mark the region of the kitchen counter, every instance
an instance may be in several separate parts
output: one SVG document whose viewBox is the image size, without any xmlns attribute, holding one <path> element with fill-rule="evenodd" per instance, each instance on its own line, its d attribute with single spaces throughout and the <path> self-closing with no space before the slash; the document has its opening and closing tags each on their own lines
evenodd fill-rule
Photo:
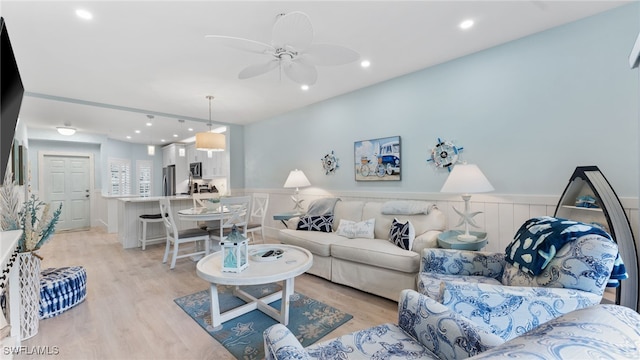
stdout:
<svg viewBox="0 0 640 360">
<path fill-rule="evenodd" d="M 135 197 L 125 197 L 117 199 L 117 228 L 118 238 L 124 248 L 127 249 L 141 247 L 138 240 L 139 224 L 139 216 L 145 214 L 156 214 L 160 213 L 159 200 L 163 198 L 169 198 L 171 202 L 171 207 L 174 219 L 179 230 L 195 227 L 195 222 L 184 221 L 180 221 L 177 215 L 178 210 L 188 209 L 193 207 L 193 201 L 191 195 L 177 195 L 173 196 Z M 163 222 L 149 223 L 147 226 L 147 238 L 159 238 L 156 242 L 164 243 L 165 230 Z M 153 242 L 147 242 L 148 245 Z"/>
<path fill-rule="evenodd" d="M 163 196 L 141 197 L 131 197 L 119 198 L 120 201 L 127 202 L 134 202 L 132 203 L 141 202 L 158 202 L 160 199 L 167 198 L 170 200 L 192 200 L 192 197 L 189 195 L 174 195 L 172 196 Z"/>
</svg>

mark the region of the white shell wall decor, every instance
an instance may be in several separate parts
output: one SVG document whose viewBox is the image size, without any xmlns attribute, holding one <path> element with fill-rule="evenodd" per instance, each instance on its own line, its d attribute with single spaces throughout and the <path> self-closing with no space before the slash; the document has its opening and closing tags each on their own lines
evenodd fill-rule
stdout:
<svg viewBox="0 0 640 360">
<path fill-rule="evenodd" d="M 325 175 L 329 175 L 335 173 L 339 166 L 338 161 L 339 159 L 334 155 L 334 151 L 332 149 L 331 153 L 328 153 L 321 158 L 323 168 L 325 171 Z"/>
</svg>

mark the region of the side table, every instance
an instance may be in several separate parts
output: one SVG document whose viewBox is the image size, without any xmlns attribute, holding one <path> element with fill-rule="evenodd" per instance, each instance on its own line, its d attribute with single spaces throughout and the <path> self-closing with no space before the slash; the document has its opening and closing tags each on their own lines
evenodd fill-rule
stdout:
<svg viewBox="0 0 640 360">
<path fill-rule="evenodd" d="M 301 212 L 291 211 L 293 212 L 289 212 L 277 213 L 273 215 L 273 219 L 276 220 L 280 220 L 287 229 L 288 227 L 286 221 L 292 218 L 297 217 L 304 215 L 304 214 L 305 213 Z"/>
<path fill-rule="evenodd" d="M 476 240 L 471 242 L 459 241 L 456 237 L 464 232 L 460 230 L 450 230 L 440 233 L 437 238 L 438 245 L 443 248 L 450 249 L 466 250 L 475 251 L 481 250 L 487 243 L 487 234 L 484 232 L 480 232 L 470 231 L 470 234 L 477 236 Z"/>
</svg>

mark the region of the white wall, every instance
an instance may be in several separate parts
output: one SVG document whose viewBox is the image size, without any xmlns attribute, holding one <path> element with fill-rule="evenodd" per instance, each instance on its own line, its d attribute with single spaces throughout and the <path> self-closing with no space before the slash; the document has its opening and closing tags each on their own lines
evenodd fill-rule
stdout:
<svg viewBox="0 0 640 360">
<path fill-rule="evenodd" d="M 481 167 L 496 189 L 496 195 L 524 195 L 560 196 L 576 166 L 598 165 L 620 196 L 636 198 L 638 194 L 638 82 L 636 74 L 628 68 L 627 58 L 639 29 L 639 4 L 633 4 L 411 74 L 245 127 L 245 187 L 252 189 L 280 189 L 291 169 L 302 169 L 315 187 L 331 192 L 359 192 L 363 191 L 437 193 L 446 179 L 447 171 L 437 171 L 426 161 L 437 137 L 455 141 L 464 148 L 462 159 Z M 402 182 L 354 182 L 353 141 L 400 135 L 402 143 Z M 326 176 L 321 166 L 320 157 L 333 150 L 339 159 L 340 167 L 335 175 Z"/>
</svg>

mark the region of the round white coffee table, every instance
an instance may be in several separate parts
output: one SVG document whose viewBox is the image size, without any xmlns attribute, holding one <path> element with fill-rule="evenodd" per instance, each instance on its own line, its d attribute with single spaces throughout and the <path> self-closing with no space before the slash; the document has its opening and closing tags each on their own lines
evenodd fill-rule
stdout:
<svg viewBox="0 0 640 360">
<path fill-rule="evenodd" d="M 311 267 L 313 262 L 313 256 L 308 250 L 291 245 L 277 244 L 263 244 L 249 246 L 249 253 L 270 248 L 278 248 L 284 251 L 282 257 L 271 261 L 256 261 L 249 255 L 249 266 L 240 273 L 222 272 L 222 252 L 213 253 L 201 259 L 197 264 L 196 271 L 198 276 L 211 283 L 210 289 L 212 326 L 217 329 L 222 323 L 256 309 L 261 311 L 287 326 L 289 318 L 289 299 L 294 291 L 294 278 L 303 273 Z M 244 300 L 246 304 L 220 314 L 217 285 L 235 285 L 234 295 Z M 273 283 L 274 282 L 283 281 L 282 290 L 261 298 L 255 298 L 239 288 L 243 285 L 252 285 Z M 282 298 L 280 312 L 267 304 Z"/>
</svg>

